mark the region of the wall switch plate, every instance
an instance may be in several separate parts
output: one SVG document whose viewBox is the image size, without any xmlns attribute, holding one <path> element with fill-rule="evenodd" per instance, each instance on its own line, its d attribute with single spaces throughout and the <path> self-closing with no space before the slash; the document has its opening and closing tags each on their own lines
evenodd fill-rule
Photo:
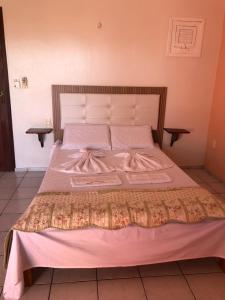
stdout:
<svg viewBox="0 0 225 300">
<path fill-rule="evenodd" d="M 15 78 L 13 81 L 14 87 L 18 89 L 27 89 L 28 87 L 28 78 L 26 77 L 22 77 L 20 78 Z"/>
<path fill-rule="evenodd" d="M 212 144 L 212 148 L 215 149 L 216 149 L 217 143 L 218 142 L 214 139 L 213 138 Z"/>
<path fill-rule="evenodd" d="M 14 87 L 20 89 L 21 88 L 21 84 L 20 79 L 17 78 L 13 80 Z"/>
<path fill-rule="evenodd" d="M 28 81 L 27 77 L 22 77 L 21 80 L 21 88 L 23 89 L 27 89 L 28 87 Z"/>
<path fill-rule="evenodd" d="M 52 122 L 51 118 L 47 118 L 46 120 L 45 118 L 45 127 L 48 128 L 52 128 Z"/>
</svg>

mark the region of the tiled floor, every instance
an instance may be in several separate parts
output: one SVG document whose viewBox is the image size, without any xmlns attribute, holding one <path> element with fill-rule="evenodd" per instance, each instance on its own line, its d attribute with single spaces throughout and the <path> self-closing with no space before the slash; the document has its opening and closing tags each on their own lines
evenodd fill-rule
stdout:
<svg viewBox="0 0 225 300">
<path fill-rule="evenodd" d="M 125 268 L 93 269 L 88 270 L 82 269 L 65 270 L 59 269 L 35 269 L 34 285 L 30 288 L 26 289 L 22 299 L 29 300 L 127 300 L 225 300 L 225 275 L 218 265 L 217 260 L 211 258 L 160 264 L 156 265 Z M 0 173 L 0 285 L 0 294 L 4 281 L 4 271 L 2 267 L 3 251 L 2 247 L 3 241 L 7 231 L 19 216 L 25 209 L 37 191 L 44 174 L 43 172 L 22 172 L 18 173 Z M 218 194 L 225 199 L 225 184 L 221 183 L 203 169 L 186 169 L 187 174 L 200 184 L 214 193 Z"/>
</svg>

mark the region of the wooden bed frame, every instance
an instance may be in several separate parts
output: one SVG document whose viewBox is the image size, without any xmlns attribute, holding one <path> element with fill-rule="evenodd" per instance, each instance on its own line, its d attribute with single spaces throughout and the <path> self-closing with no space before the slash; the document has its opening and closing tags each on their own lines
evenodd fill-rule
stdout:
<svg viewBox="0 0 225 300">
<path fill-rule="evenodd" d="M 158 143 L 162 149 L 163 137 L 163 132 L 165 116 L 166 101 L 167 95 L 167 87 L 133 87 L 111 86 L 101 86 L 67 85 L 53 85 L 52 88 L 53 119 L 54 137 L 55 141 L 59 139 L 62 140 L 63 135 L 63 131 L 61 128 L 61 120 L 60 97 L 61 94 L 74 94 L 78 93 L 89 94 L 145 94 L 159 95 L 159 107 L 158 122 L 157 129 L 153 130 L 153 135 L 154 141 Z M 25 286 L 32 286 L 32 269 L 25 271 L 24 272 L 24 278 Z M 225 273 L 225 259 L 220 259 L 220 266 Z"/>
<path fill-rule="evenodd" d="M 32 286 L 33 282 L 32 269 L 31 269 L 24 271 L 24 283 L 26 287 L 28 287 Z M 220 257 L 219 262 L 219 264 L 223 272 L 225 273 L 225 259 L 221 259 Z"/>
</svg>

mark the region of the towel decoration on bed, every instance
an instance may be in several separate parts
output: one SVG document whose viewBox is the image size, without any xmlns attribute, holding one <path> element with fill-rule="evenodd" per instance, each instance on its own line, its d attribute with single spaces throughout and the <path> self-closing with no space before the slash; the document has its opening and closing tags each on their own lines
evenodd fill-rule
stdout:
<svg viewBox="0 0 225 300">
<path fill-rule="evenodd" d="M 195 223 L 210 219 L 225 219 L 225 201 L 212 194 L 208 191 L 200 187 L 192 187 L 190 188 L 179 188 L 160 190 L 109 190 L 93 191 L 71 192 L 57 192 L 41 193 L 36 196 L 28 208 L 12 229 L 29 232 L 38 232 L 48 228 L 56 228 L 66 230 L 82 229 L 87 228 L 94 227 L 106 229 L 118 229 L 126 227 L 130 225 L 136 225 L 141 227 L 150 228 L 173 222 L 189 224 Z"/>
<path fill-rule="evenodd" d="M 88 175 L 82 176 L 73 176 L 70 181 L 71 181 L 72 188 L 73 187 L 83 187 L 92 186 L 90 187 L 99 186 L 115 186 L 123 184 L 119 176 L 115 174 L 108 174 L 106 175 L 94 175 L 86 176 Z"/>
<path fill-rule="evenodd" d="M 117 171 L 135 172 L 148 171 L 153 171 L 165 169 L 172 167 L 173 164 L 162 163 L 159 159 L 154 157 L 148 153 L 146 153 L 139 151 L 133 151 L 131 152 L 123 152 L 116 154 L 115 153 L 115 157 L 120 158 L 120 159 L 116 167 Z"/>
<path fill-rule="evenodd" d="M 70 182 L 72 187 L 79 187 L 110 186 L 115 186 L 123 184 L 120 178 L 117 174 L 112 173 L 104 175 L 100 174 L 90 175 L 88 177 L 87 175 L 81 176 L 83 175 L 75 176 L 71 177 Z M 126 174 L 126 178 L 129 184 L 133 185 L 136 184 L 154 184 L 167 183 L 172 181 L 171 177 L 166 173 L 155 173 L 149 172 L 145 173 L 139 172 L 141 173 L 132 173 L 130 172 Z"/>
<path fill-rule="evenodd" d="M 143 173 L 132 173 L 130 172 L 126 174 L 126 178 L 129 184 L 154 184 L 167 183 L 172 181 L 171 177 L 166 173 L 164 172 L 155 173 L 151 172 Z"/>
<path fill-rule="evenodd" d="M 110 162 L 106 160 L 104 162 L 104 158 L 106 158 L 106 154 L 102 151 L 90 150 L 85 150 L 69 155 L 70 160 L 64 163 L 61 163 L 58 167 L 54 167 L 53 169 L 60 172 L 78 174 L 96 174 L 107 173 L 115 171 L 133 172 L 154 171 L 166 169 L 172 167 L 173 165 L 172 163 L 168 164 L 168 163 L 161 162 L 158 158 L 154 157 L 148 153 L 143 153 L 142 151 L 122 152 L 115 154 L 116 161 L 114 161 L 114 167 Z"/>
<path fill-rule="evenodd" d="M 99 151 L 87 150 L 82 150 L 79 152 L 69 156 L 69 157 L 73 159 L 69 161 L 61 164 L 58 168 L 53 168 L 58 171 L 67 173 L 88 174 L 108 173 L 114 171 L 114 168 L 110 165 L 102 161 L 102 158 L 106 156 L 105 155 L 104 152 Z"/>
</svg>

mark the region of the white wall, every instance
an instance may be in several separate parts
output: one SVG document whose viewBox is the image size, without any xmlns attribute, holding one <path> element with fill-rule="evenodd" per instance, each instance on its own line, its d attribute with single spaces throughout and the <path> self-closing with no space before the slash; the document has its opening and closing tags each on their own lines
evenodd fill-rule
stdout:
<svg viewBox="0 0 225 300">
<path fill-rule="evenodd" d="M 48 135 L 45 147 L 41 149 L 36 136 L 25 135 L 26 129 L 32 126 L 44 124 L 46 119 L 51 117 L 52 112 L 51 101 L 51 84 L 128 85 L 153 86 L 168 86 L 168 97 L 165 126 L 170 127 L 190 128 L 193 133 L 184 136 L 173 148 L 168 147 L 169 139 L 165 133 L 165 150 L 179 163 L 185 165 L 203 165 L 212 95 L 219 49 L 221 39 L 224 8 L 224 0 L 107 0 L 63 0 L 1 0 L 4 14 L 10 84 L 16 161 L 17 168 L 30 167 L 47 167 L 50 149 L 53 141 L 52 135 Z M 202 58 L 174 58 L 165 56 L 168 30 L 169 16 L 184 17 L 203 17 L 206 21 Z M 27 76 L 29 81 L 29 89 L 21 90 L 13 88 L 13 78 Z M 97 29 L 96 25 L 100 20 L 103 25 L 102 29 Z"/>
</svg>

